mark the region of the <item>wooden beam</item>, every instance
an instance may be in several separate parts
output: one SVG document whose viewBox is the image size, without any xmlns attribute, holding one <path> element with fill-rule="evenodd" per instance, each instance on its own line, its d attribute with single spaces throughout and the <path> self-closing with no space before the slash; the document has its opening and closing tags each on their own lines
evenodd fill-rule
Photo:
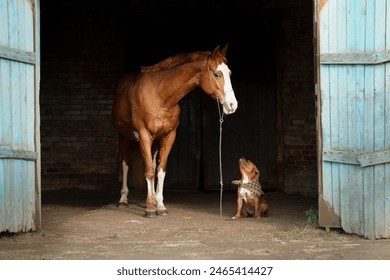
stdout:
<svg viewBox="0 0 390 280">
<path fill-rule="evenodd" d="M 36 64 L 36 57 L 35 53 L 16 49 L 3 46 L 0 45 L 0 58 L 4 58 L 10 60 L 21 62 L 29 64 Z"/>
<path fill-rule="evenodd" d="M 342 64 L 373 65 L 386 63 L 390 61 L 390 50 L 386 50 L 378 52 L 361 52 L 339 53 L 322 53 L 320 57 L 320 64 Z"/>
<path fill-rule="evenodd" d="M 0 159 L 16 159 L 29 160 L 36 161 L 38 157 L 38 153 L 31 151 L 21 151 L 4 148 L 1 148 L 0 146 Z"/>
<path fill-rule="evenodd" d="M 331 162 L 347 164 L 358 165 L 362 167 L 372 166 L 374 165 L 390 163 L 390 150 L 378 151 L 379 152 L 367 153 L 363 154 L 357 152 L 341 150 L 330 150 L 324 151 L 322 157 L 324 161 Z"/>
<path fill-rule="evenodd" d="M 370 166 L 380 164 L 390 163 L 390 150 L 385 150 L 383 151 L 370 153 L 357 156 L 357 159 L 362 167 Z"/>
<path fill-rule="evenodd" d="M 360 165 L 359 161 L 357 159 L 358 153 L 354 152 L 346 151 L 332 150 L 328 150 L 330 151 L 324 151 L 323 153 L 323 157 L 322 157 L 324 161 L 340 163 L 356 165 Z"/>
</svg>

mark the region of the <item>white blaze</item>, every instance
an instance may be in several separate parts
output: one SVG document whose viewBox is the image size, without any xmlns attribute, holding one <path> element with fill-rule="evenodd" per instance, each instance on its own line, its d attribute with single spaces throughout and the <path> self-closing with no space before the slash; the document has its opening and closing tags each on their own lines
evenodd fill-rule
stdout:
<svg viewBox="0 0 390 280">
<path fill-rule="evenodd" d="M 224 79 L 224 86 L 225 100 L 222 102 L 223 108 L 225 114 L 230 114 L 235 112 L 238 106 L 238 103 L 235 97 L 233 89 L 231 84 L 230 75 L 229 76 L 230 71 L 228 67 L 224 62 L 217 67 L 217 70 L 219 70 L 223 73 Z"/>
</svg>

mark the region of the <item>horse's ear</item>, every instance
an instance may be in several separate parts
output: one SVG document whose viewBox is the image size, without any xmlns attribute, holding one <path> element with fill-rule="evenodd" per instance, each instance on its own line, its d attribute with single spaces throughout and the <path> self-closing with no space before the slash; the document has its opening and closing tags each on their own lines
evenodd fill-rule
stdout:
<svg viewBox="0 0 390 280">
<path fill-rule="evenodd" d="M 225 57 L 226 57 L 227 50 L 228 44 L 226 44 L 226 45 L 222 50 L 220 53 Z"/>
<path fill-rule="evenodd" d="M 214 50 L 212 54 L 213 59 L 214 58 L 217 58 L 218 55 L 223 55 L 221 56 L 226 57 L 227 50 L 228 44 L 226 44 L 226 45 L 222 50 L 221 52 L 219 44 Z"/>
<path fill-rule="evenodd" d="M 214 50 L 212 54 L 212 57 L 216 57 L 217 54 L 220 53 L 220 46 L 218 45 Z"/>
</svg>

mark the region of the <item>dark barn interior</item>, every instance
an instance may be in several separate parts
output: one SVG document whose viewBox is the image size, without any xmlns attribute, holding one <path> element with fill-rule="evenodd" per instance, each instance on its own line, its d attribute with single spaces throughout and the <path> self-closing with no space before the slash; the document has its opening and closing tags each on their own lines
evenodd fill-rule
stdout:
<svg viewBox="0 0 390 280">
<path fill-rule="evenodd" d="M 221 1 L 217 0 L 165 1 L 126 1 L 122 0 L 74 1 L 55 1 L 41 0 L 41 91 L 40 95 L 42 162 L 42 191 L 65 189 L 101 190 L 119 193 L 117 136 L 111 124 L 111 106 L 118 78 L 125 72 L 136 69 L 140 66 L 154 64 L 163 59 L 181 52 L 212 51 L 215 47 L 228 45 L 227 59 L 238 104 L 237 112 L 224 118 L 222 149 L 223 179 L 227 189 L 232 188 L 230 181 L 239 177 L 237 161 L 242 156 L 252 160 L 259 167 L 263 184 L 265 189 L 316 197 L 318 193 L 316 149 L 316 130 L 314 82 L 313 1 L 301 0 Z M 219 189 L 219 120 L 217 103 L 199 89 L 195 89 L 181 101 L 182 110 L 178 135 L 168 162 L 166 189 L 189 189 L 210 191 Z M 130 178 L 132 187 L 140 190 L 144 188 L 143 170 L 139 152 L 135 150 Z"/>
</svg>

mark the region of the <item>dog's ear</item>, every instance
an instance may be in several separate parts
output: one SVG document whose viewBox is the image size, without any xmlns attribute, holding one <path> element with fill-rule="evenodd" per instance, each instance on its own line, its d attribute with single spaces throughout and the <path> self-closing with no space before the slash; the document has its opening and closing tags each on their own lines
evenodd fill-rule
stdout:
<svg viewBox="0 0 390 280">
<path fill-rule="evenodd" d="M 259 170 L 255 167 L 255 168 L 254 172 L 256 177 L 259 177 L 260 175 L 260 174 Z"/>
</svg>

